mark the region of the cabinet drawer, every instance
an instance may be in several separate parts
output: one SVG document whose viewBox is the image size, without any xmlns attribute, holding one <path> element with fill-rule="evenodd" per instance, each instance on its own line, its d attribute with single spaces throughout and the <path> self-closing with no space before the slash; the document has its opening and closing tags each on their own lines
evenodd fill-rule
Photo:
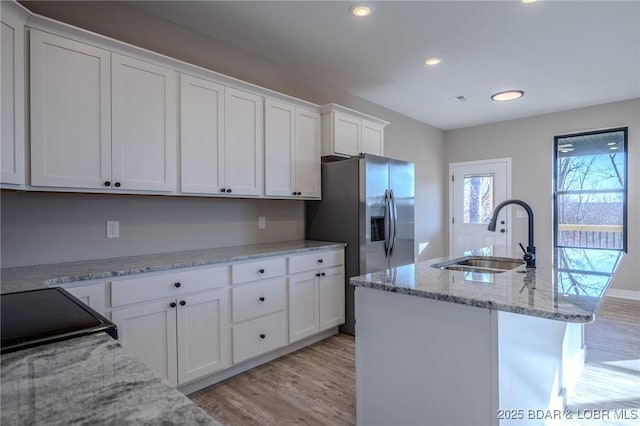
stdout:
<svg viewBox="0 0 640 426">
<path fill-rule="evenodd" d="M 232 265 L 232 280 L 233 284 L 247 282 L 266 278 L 270 278 L 280 276 L 286 274 L 285 261 L 285 257 L 279 257 L 277 258 L 266 258 L 256 261 Z"/>
<path fill-rule="evenodd" d="M 301 272 L 340 265 L 344 263 L 344 257 L 342 248 L 337 250 L 327 251 L 318 251 L 308 254 L 289 257 L 289 273 L 293 274 Z"/>
<path fill-rule="evenodd" d="M 112 306 L 117 306 L 173 296 L 221 287 L 228 284 L 228 266 L 209 268 L 176 273 L 146 275 L 139 278 L 116 281 L 112 282 L 111 287 Z"/>
<path fill-rule="evenodd" d="M 276 349 L 286 345 L 286 319 L 284 311 L 238 325 L 233 326 L 233 362 L 237 363 Z"/>
<path fill-rule="evenodd" d="M 272 279 L 261 281 L 254 284 L 250 284 L 232 288 L 232 314 L 233 322 L 238 322 L 279 311 L 284 310 L 285 304 L 286 277 L 280 277 Z"/>
</svg>

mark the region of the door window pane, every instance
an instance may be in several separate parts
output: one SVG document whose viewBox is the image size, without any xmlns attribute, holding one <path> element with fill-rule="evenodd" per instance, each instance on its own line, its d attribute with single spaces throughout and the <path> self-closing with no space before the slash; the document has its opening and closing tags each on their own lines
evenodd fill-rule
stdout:
<svg viewBox="0 0 640 426">
<path fill-rule="evenodd" d="M 492 216 L 494 204 L 494 173 L 489 174 L 476 174 L 464 176 L 464 224 L 488 224 Z"/>
</svg>

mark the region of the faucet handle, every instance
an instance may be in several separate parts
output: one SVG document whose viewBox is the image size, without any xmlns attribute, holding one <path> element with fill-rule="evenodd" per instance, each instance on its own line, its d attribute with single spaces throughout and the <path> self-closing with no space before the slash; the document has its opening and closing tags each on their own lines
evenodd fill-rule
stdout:
<svg viewBox="0 0 640 426">
<path fill-rule="evenodd" d="M 523 252 L 523 253 L 527 254 L 527 252 L 522 244 L 523 243 L 518 243 L 520 247 Z"/>
</svg>

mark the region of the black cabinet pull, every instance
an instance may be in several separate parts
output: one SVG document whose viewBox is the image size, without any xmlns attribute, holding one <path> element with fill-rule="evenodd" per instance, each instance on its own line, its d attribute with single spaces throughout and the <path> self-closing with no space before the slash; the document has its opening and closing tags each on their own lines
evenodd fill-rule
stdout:
<svg viewBox="0 0 640 426">
<path fill-rule="evenodd" d="M 326 275 L 323 271 L 321 274 L 321 276 L 325 276 Z"/>
<path fill-rule="evenodd" d="M 261 296 L 260 298 L 259 296 L 259 301 L 262 302 L 266 301 L 265 300 L 265 297 Z"/>
<path fill-rule="evenodd" d="M 265 339 L 266 338 L 266 334 L 262 333 L 258 336 L 262 339 Z"/>
<path fill-rule="evenodd" d="M 265 271 L 265 269 L 261 268 L 260 270 L 259 268 L 259 273 L 263 274 Z"/>
<path fill-rule="evenodd" d="M 181 283 L 180 282 L 176 282 L 175 281 L 174 286 L 177 288 L 181 287 Z"/>
<path fill-rule="evenodd" d="M 175 308 L 176 307 L 176 303 L 175 302 L 171 302 L 169 306 L 172 308 Z"/>
<path fill-rule="evenodd" d="M 230 189 L 229 187 L 227 190 L 227 193 L 231 193 L 232 191 L 231 187 Z"/>
<path fill-rule="evenodd" d="M 121 183 L 119 182 L 117 182 L 113 185 L 116 187 L 120 187 L 121 185 Z"/>
<path fill-rule="evenodd" d="M 319 263 L 323 263 L 323 259 L 321 258 L 316 261 Z"/>
<path fill-rule="evenodd" d="M 303 194 L 301 192 L 297 192 L 296 196 L 297 195 L 299 195 L 299 196 Z"/>
<path fill-rule="evenodd" d="M 186 301 L 183 300 L 179 302 L 181 306 L 185 306 L 186 305 Z"/>
<path fill-rule="evenodd" d="M 111 186 L 111 182 L 110 181 L 106 181 L 105 180 L 104 185 L 107 187 Z"/>
<path fill-rule="evenodd" d="M 222 193 L 226 192 L 226 189 L 225 188 L 221 188 L 221 192 L 224 192 Z"/>
<path fill-rule="evenodd" d="M 297 195 L 297 192 L 293 191 L 295 192 L 292 192 L 292 195 L 295 195 L 293 196 Z"/>
<path fill-rule="evenodd" d="M 314 274 L 317 276 L 315 277 L 319 277 L 322 275 L 319 273 Z"/>
</svg>

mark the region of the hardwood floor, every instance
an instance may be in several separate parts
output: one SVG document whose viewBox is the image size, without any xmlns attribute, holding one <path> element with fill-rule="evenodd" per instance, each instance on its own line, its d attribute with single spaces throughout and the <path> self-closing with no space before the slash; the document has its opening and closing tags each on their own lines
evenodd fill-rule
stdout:
<svg viewBox="0 0 640 426">
<path fill-rule="evenodd" d="M 355 425 L 355 344 L 352 336 L 340 334 L 188 396 L 197 404 L 227 426 L 274 425 Z M 640 302 L 620 299 L 606 298 L 601 307 L 595 322 L 586 326 L 587 361 L 574 391 L 569 395 L 567 408 L 577 414 L 586 410 L 607 410 L 626 409 L 629 415 L 634 408 L 640 416 Z M 576 415 L 573 420 L 553 424 L 574 425 L 582 424 L 605 425 L 636 425 L 638 420 L 578 420 Z"/>
<path fill-rule="evenodd" d="M 190 395 L 191 399 L 211 415 L 227 426 L 276 425 L 355 425 L 355 344 L 353 336 L 338 334 L 315 344 Z"/>
</svg>

